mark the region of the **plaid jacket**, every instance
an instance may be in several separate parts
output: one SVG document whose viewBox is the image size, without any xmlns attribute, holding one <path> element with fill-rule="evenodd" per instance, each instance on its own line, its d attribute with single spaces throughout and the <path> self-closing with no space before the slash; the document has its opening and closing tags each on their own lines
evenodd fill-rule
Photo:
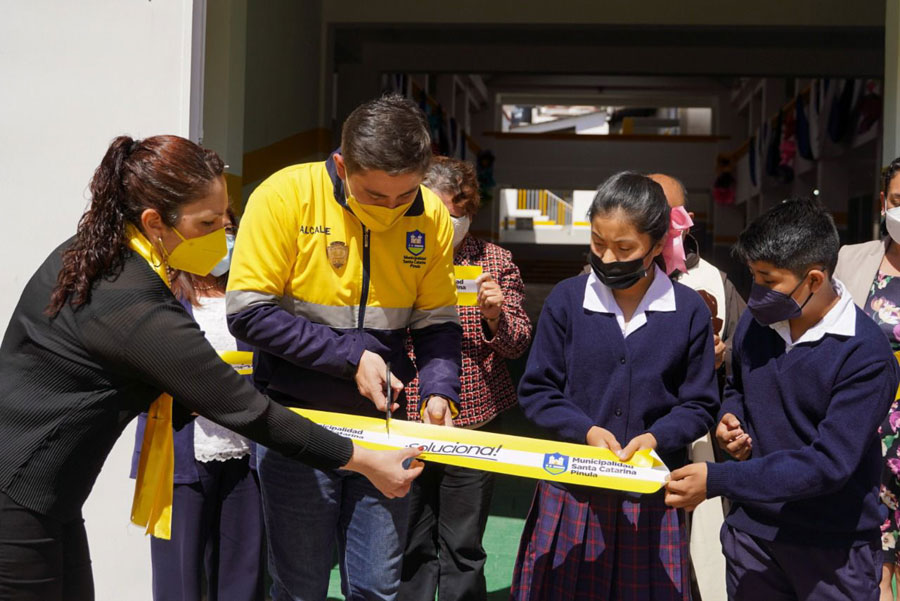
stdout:
<svg viewBox="0 0 900 601">
<path fill-rule="evenodd" d="M 523 308 L 524 286 L 519 270 L 513 262 L 510 252 L 494 244 L 467 235 L 455 252 L 454 265 L 479 265 L 499 283 L 504 296 L 504 300 L 497 333 L 492 337 L 478 307 L 457 306 L 463 332 L 460 413 L 454 420 L 454 425 L 462 427 L 482 424 L 516 404 L 516 391 L 504 360 L 518 358 L 527 350 L 532 338 L 531 323 Z M 419 397 L 418 378 L 406 385 L 408 420 L 419 421 Z M 410 356 L 415 359 L 410 348 Z"/>
</svg>

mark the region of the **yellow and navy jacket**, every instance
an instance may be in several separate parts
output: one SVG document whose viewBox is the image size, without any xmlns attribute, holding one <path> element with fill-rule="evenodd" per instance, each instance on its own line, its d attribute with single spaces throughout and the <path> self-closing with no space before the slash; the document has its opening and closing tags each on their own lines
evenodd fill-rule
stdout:
<svg viewBox="0 0 900 601">
<path fill-rule="evenodd" d="M 390 229 L 381 233 L 368 230 L 347 206 L 343 183 L 330 156 L 328 161 L 290 166 L 270 176 L 250 196 L 234 248 L 226 298 L 229 328 L 235 337 L 257 348 L 254 376 L 258 386 L 286 405 L 365 415 L 379 415 L 373 403 L 359 393 L 353 377 L 364 349 L 375 352 L 391 363 L 391 371 L 407 384 L 417 373 L 404 348 L 407 331 L 413 339 L 422 395 L 440 394 L 458 404 L 461 355 L 461 330 L 456 309 L 456 291 L 453 271 L 452 224 L 445 206 L 435 194 L 423 186 L 403 217 Z"/>
</svg>

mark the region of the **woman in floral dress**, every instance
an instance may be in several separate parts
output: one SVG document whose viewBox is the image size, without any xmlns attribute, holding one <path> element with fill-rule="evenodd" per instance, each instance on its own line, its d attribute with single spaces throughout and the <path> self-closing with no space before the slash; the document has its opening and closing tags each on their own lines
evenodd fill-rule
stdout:
<svg viewBox="0 0 900 601">
<path fill-rule="evenodd" d="M 845 284 L 859 307 L 877 323 L 890 341 L 895 354 L 900 350 L 900 176 L 900 157 L 886 169 L 881 196 L 883 222 L 881 240 L 842 247 L 834 275 Z M 895 401 L 879 430 L 885 459 L 881 490 L 882 502 L 888 507 L 888 516 L 882 527 L 883 566 L 881 588 L 881 601 L 895 601 L 892 582 L 900 573 L 900 401 Z"/>
</svg>

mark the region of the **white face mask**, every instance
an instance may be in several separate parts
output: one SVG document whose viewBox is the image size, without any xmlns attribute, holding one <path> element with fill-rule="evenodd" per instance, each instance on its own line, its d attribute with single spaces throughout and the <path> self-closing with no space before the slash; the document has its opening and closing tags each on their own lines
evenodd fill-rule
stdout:
<svg viewBox="0 0 900 601">
<path fill-rule="evenodd" d="M 233 252 L 235 238 L 235 234 L 226 234 L 226 239 L 227 253 L 217 265 L 212 268 L 210 275 L 218 277 L 226 273 L 230 270 L 230 265 Z"/>
<path fill-rule="evenodd" d="M 453 239 L 453 248 L 456 249 L 462 242 L 469 230 L 471 223 L 471 218 L 468 216 L 456 217 L 451 215 L 454 232 Z"/>
<path fill-rule="evenodd" d="M 900 207 L 897 207 L 886 210 L 885 215 L 885 223 L 887 231 L 894 242 L 900 243 Z"/>
</svg>

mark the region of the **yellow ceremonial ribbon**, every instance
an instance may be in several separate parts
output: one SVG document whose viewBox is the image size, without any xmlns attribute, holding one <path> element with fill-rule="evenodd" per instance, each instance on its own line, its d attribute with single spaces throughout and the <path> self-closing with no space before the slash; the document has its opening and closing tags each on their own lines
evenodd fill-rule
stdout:
<svg viewBox="0 0 900 601">
<path fill-rule="evenodd" d="M 557 441 L 537 439 L 462 428 L 454 428 L 393 419 L 388 435 L 383 419 L 307 409 L 290 408 L 295 412 L 338 434 L 352 439 L 358 444 L 375 449 L 419 447 L 424 450 L 419 459 L 474 469 L 536 479 L 647 494 L 658 491 L 664 483 L 669 471 L 656 454 L 648 450 L 637 451 L 629 461 L 622 461 L 609 449 Z"/>
<path fill-rule="evenodd" d="M 142 444 L 130 520 L 135 524 L 146 528 L 146 532 L 157 538 L 169 540 L 171 536 L 171 527 L 174 478 L 174 446 L 172 422 L 172 396 L 164 392 L 149 407 Z M 168 279 L 165 262 L 158 251 L 135 226 L 126 224 L 126 235 L 129 247 L 142 257 L 167 285 L 171 285 Z"/>
</svg>

